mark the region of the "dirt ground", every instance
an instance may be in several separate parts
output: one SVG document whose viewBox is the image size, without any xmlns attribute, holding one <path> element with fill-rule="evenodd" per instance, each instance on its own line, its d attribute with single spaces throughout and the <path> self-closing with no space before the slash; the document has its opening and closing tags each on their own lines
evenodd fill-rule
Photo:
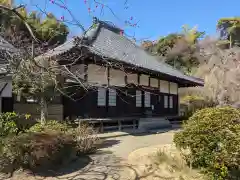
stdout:
<svg viewBox="0 0 240 180">
<path fill-rule="evenodd" d="M 80 159 L 71 165 L 72 166 L 65 167 L 57 172 L 50 172 L 47 174 L 27 174 L 23 175 L 23 172 L 17 172 L 11 180 L 36 180 L 34 179 L 41 180 L 101 180 L 129 180 L 146 179 L 139 177 L 135 168 L 134 165 L 139 159 L 138 159 L 141 155 L 145 156 L 147 152 L 154 152 L 160 147 L 166 145 L 168 146 L 172 144 L 173 136 L 176 131 L 174 130 L 169 130 L 164 132 L 149 134 L 138 134 L 132 135 L 128 134 L 114 133 L 105 134 L 105 142 L 100 150 L 95 154 L 88 157 L 87 156 Z M 138 150 L 145 147 L 150 147 L 144 151 Z M 133 155 L 133 152 L 137 152 L 135 155 Z M 146 169 L 147 167 L 143 167 Z"/>
</svg>

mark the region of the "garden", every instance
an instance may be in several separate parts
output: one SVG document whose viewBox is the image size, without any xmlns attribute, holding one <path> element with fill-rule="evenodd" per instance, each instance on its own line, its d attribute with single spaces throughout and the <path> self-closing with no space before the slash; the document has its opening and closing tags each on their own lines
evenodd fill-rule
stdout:
<svg viewBox="0 0 240 180">
<path fill-rule="evenodd" d="M 85 124 L 81 124 L 81 126 L 75 127 L 69 124 L 52 120 L 48 120 L 43 124 L 32 119 L 30 114 L 20 115 L 13 112 L 11 113 L 4 113 L 0 115 L 0 136 L 1 140 L 0 153 L 0 172 L 6 174 L 13 175 L 14 171 L 19 169 L 28 170 L 32 172 L 39 172 L 53 170 L 53 171 L 78 159 L 87 154 L 94 153 L 97 149 L 100 143 L 100 139 L 96 135 L 94 129 Z"/>
</svg>

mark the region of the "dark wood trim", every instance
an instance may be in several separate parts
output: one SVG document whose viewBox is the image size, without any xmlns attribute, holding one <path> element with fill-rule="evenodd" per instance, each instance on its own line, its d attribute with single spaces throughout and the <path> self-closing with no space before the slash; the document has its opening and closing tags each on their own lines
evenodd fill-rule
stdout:
<svg viewBox="0 0 240 180">
<path fill-rule="evenodd" d="M 105 91 L 106 95 L 106 107 L 105 105 L 106 109 L 106 113 L 108 113 L 109 109 L 109 87 L 105 89 L 107 90 Z"/>
<path fill-rule="evenodd" d="M 137 73 L 138 83 L 139 86 L 140 84 L 140 73 Z"/>
<path fill-rule="evenodd" d="M 117 64 L 125 67 L 125 71 L 133 71 L 138 72 L 149 75 L 154 76 L 161 79 L 165 79 L 169 81 L 174 82 L 179 84 L 179 87 L 188 86 L 195 86 L 199 85 L 202 86 L 202 84 L 195 83 L 184 79 L 178 78 L 175 77 L 167 74 L 161 73 L 156 71 L 141 67 L 141 68 L 125 62 L 121 62 L 114 59 L 108 58 L 108 62 L 112 62 L 112 66 L 116 66 L 117 69 L 117 65 L 114 64 Z M 107 64 L 105 60 L 100 56 L 93 53 L 88 50 L 88 48 L 84 47 L 78 48 L 76 47 L 71 50 L 56 57 L 56 58 L 60 65 L 63 64 L 68 64 L 72 62 L 69 60 L 77 59 L 73 57 L 76 56 L 78 56 L 78 52 L 82 54 L 83 54 L 83 56 L 77 63 L 81 62 L 82 59 L 87 59 L 95 64 L 101 62 L 101 64 Z M 95 57 L 91 59 L 89 57 Z M 74 54 L 73 56 L 73 52 L 75 52 Z"/>
<path fill-rule="evenodd" d="M 109 58 L 108 61 L 113 63 L 112 66 L 114 66 L 114 62 L 123 66 L 124 66 L 126 72 L 128 71 L 133 72 L 133 71 L 148 75 L 153 76 L 157 78 L 173 82 L 180 84 L 183 86 L 189 86 L 195 85 L 195 86 L 199 85 L 202 86 L 200 84 L 194 83 L 187 80 L 174 77 L 167 74 L 162 73 L 151 70 L 141 67 L 142 68 L 126 63 L 117 61 Z M 101 57 L 98 57 L 98 60 L 104 62 L 102 63 L 107 63 L 103 61 Z"/>
<path fill-rule="evenodd" d="M 168 81 L 167 80 L 168 84 L 168 92 L 170 95 L 170 82 Z"/>
<path fill-rule="evenodd" d="M 107 66 L 107 82 L 108 88 L 110 85 L 110 68 L 111 67 Z"/>
<path fill-rule="evenodd" d="M 144 114 L 145 102 L 145 91 L 141 90 L 141 93 L 142 97 L 141 95 L 142 101 L 142 114 Z"/>
<path fill-rule="evenodd" d="M 171 111 L 170 104 L 170 95 L 171 97 L 170 90 L 170 82 L 168 80 L 168 95 L 169 93 L 168 98 L 168 111 Z"/>
<path fill-rule="evenodd" d="M 125 74 L 124 81 L 125 81 L 125 85 L 129 84 L 128 83 L 128 79 L 127 74 Z"/>
</svg>

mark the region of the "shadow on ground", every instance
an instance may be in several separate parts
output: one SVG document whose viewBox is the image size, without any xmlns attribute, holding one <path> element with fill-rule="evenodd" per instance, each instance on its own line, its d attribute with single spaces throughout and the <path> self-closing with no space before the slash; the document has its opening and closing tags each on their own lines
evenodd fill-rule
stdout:
<svg viewBox="0 0 240 180">
<path fill-rule="evenodd" d="M 97 153 L 88 157 L 83 157 L 72 163 L 56 171 L 41 173 L 30 173 L 26 174 L 20 173 L 15 174 L 10 180 L 68 180 L 140 180 L 152 178 L 152 177 L 161 179 L 164 178 L 154 173 L 158 170 L 154 168 L 149 169 L 143 176 L 138 173 L 137 167 L 126 163 L 120 158 L 114 155 L 109 151 L 98 151 Z"/>
<path fill-rule="evenodd" d="M 159 175 L 155 173 L 156 169 L 148 169 L 144 176 L 139 174 L 137 167 L 127 163 L 124 159 L 116 156 L 116 154 L 111 151 L 108 151 L 105 149 L 116 145 L 121 142 L 119 140 L 105 139 L 102 147 L 100 148 L 105 148 L 98 151 L 94 154 L 87 156 L 83 156 L 70 164 L 66 165 L 60 169 L 56 171 L 50 171 L 42 173 L 38 172 L 25 174 L 23 173 L 18 173 L 14 174 L 13 178 L 9 179 L 10 180 L 54 180 L 137 180 L 150 179 L 154 176 L 158 176 Z M 167 132 L 173 130 L 172 128 L 170 129 L 163 129 L 159 131 L 155 132 L 147 132 L 138 134 L 138 136 L 143 136 L 150 135 L 156 133 L 162 133 Z M 160 179 L 160 177 L 155 177 Z M 142 138 L 139 139 L 142 141 Z M 128 146 L 125 147 L 128 148 Z"/>
<path fill-rule="evenodd" d="M 82 159 L 71 164 L 71 166 L 68 166 L 61 169 L 57 172 L 54 172 L 51 177 L 53 177 L 56 179 L 63 180 L 91 180 L 89 179 L 96 180 L 104 180 L 110 177 L 114 177 L 114 179 L 120 179 L 119 170 L 120 170 L 118 164 L 120 164 L 121 160 L 121 159 L 116 157 L 109 151 L 99 151 L 95 154 L 89 157 L 90 161 L 87 159 L 84 160 Z M 51 176 L 44 176 L 46 177 L 42 179 L 44 179 L 48 180 L 49 179 L 47 178 Z M 89 164 L 85 166 L 86 161 L 90 163 Z M 41 174 L 42 178 L 43 176 L 45 175 Z"/>
<path fill-rule="evenodd" d="M 115 145 L 120 143 L 122 141 L 118 140 L 110 139 L 106 139 L 106 141 L 105 139 L 101 145 L 100 146 L 100 150 L 102 148 L 106 148 L 111 147 Z"/>
<path fill-rule="evenodd" d="M 113 132 L 111 135 L 111 132 L 104 133 L 102 134 L 105 136 L 100 137 L 102 138 L 100 139 L 104 139 L 113 138 L 127 136 L 131 135 L 132 136 L 145 136 L 154 134 L 158 134 L 165 133 L 171 131 L 178 131 L 182 128 L 178 127 L 172 127 L 170 128 L 159 129 L 143 130 L 124 130 L 116 132 Z M 107 134 L 108 135 L 106 135 L 103 134 L 106 134 Z M 107 133 L 110 133 L 108 134 Z"/>
<path fill-rule="evenodd" d="M 46 177 L 50 177 L 63 176 L 69 174 L 74 173 L 83 169 L 92 162 L 92 160 L 89 156 L 85 155 L 84 155 L 66 164 L 61 167 L 54 170 L 38 170 L 33 172 L 34 175 L 37 176 Z"/>
</svg>

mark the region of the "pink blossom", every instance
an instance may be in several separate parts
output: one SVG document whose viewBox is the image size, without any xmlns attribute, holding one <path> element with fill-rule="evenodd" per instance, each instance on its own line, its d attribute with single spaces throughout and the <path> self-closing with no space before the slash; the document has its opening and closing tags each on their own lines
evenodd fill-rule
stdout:
<svg viewBox="0 0 240 180">
<path fill-rule="evenodd" d="M 66 6 L 62 5 L 60 5 L 60 8 L 66 9 Z"/>
</svg>

